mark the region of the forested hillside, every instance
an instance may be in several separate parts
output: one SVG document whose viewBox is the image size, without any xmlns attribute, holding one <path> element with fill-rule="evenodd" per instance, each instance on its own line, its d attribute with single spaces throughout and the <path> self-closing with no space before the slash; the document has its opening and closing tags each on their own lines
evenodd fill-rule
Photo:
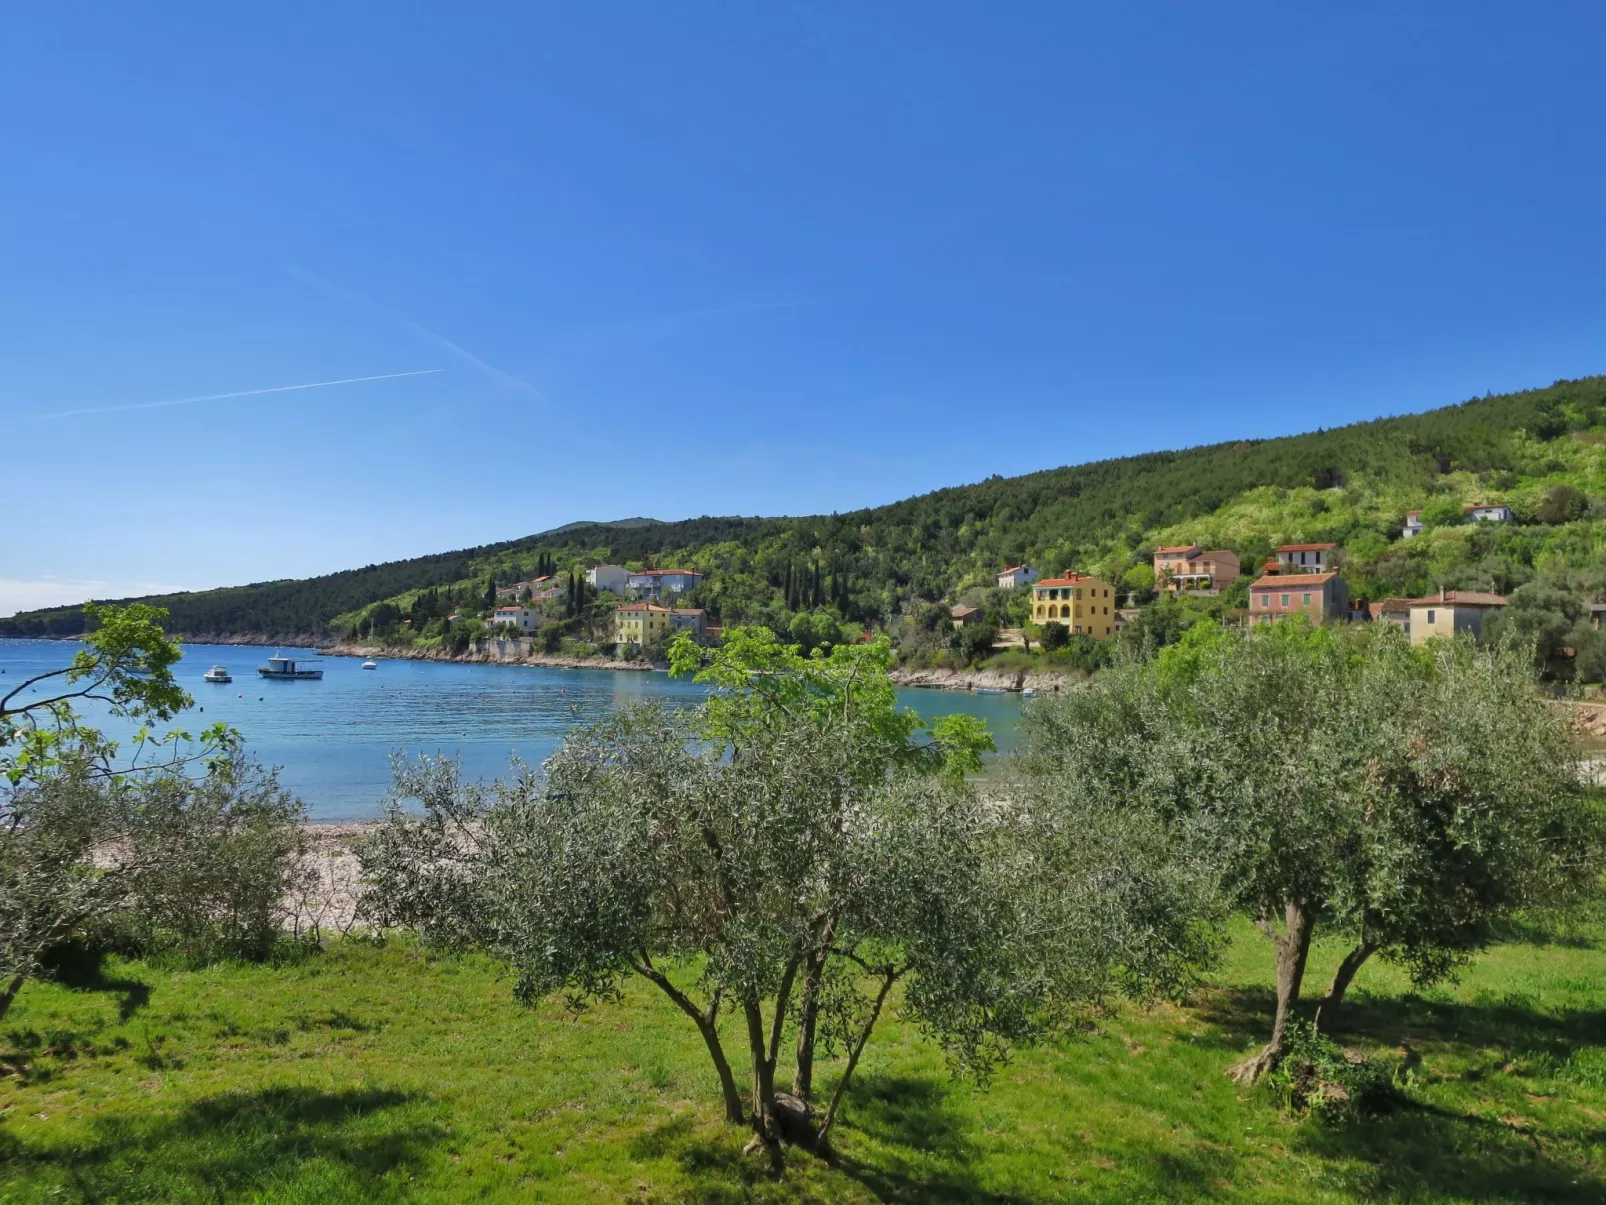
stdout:
<svg viewBox="0 0 1606 1205">
<path fill-rule="evenodd" d="M 1441 586 L 1511 591 L 1527 586 L 1566 594 L 1572 607 L 1606 582 L 1595 582 L 1606 532 L 1606 377 L 1593 377 L 1509 395 L 1480 398 L 1428 412 L 1264 441 L 1240 441 L 1098 462 L 949 488 L 881 507 L 798 519 L 705 518 L 676 522 L 578 523 L 517 541 L 327 575 L 150 599 L 170 609 L 172 628 L 191 637 L 240 633 L 333 635 L 350 629 L 378 602 L 405 608 L 425 589 L 435 604 L 477 603 L 491 585 L 521 580 L 539 563 L 567 570 L 598 562 L 695 567 L 710 575 L 695 600 L 723 621 L 777 622 L 801 612 L 822 612 L 856 623 L 887 622 L 920 606 L 988 583 L 997 568 L 1025 560 L 1054 572 L 1074 565 L 1143 590 L 1148 553 L 1155 543 L 1197 541 L 1238 550 L 1249 567 L 1283 540 L 1331 540 L 1341 543 L 1352 592 L 1365 597 L 1420 593 Z M 0 620 L 0 635 L 70 635 L 82 630 L 82 612 L 63 607 Z M 1507 502 L 1519 521 L 1498 527 L 1461 525 L 1461 506 L 1472 501 Z M 1430 530 L 1416 540 L 1399 540 L 1404 510 L 1422 509 Z"/>
</svg>

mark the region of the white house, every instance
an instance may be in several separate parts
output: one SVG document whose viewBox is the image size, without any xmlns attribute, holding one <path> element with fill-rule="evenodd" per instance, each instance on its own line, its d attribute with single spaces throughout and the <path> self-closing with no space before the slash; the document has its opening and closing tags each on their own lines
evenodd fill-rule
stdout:
<svg viewBox="0 0 1606 1205">
<path fill-rule="evenodd" d="M 1509 507 L 1503 504 L 1468 504 L 1463 508 L 1465 514 L 1474 521 L 1511 522 L 1514 517 Z"/>
<path fill-rule="evenodd" d="M 1411 510 L 1406 512 L 1402 534 L 1402 538 L 1410 538 L 1420 534 L 1423 530 L 1420 510 Z"/>
<path fill-rule="evenodd" d="M 543 618 L 538 612 L 530 608 L 521 606 L 504 606 L 496 609 L 488 622 L 491 626 L 502 625 L 510 625 L 525 633 L 533 632 L 542 624 Z"/>
<path fill-rule="evenodd" d="M 663 570 L 646 570 L 629 573 L 626 587 L 643 599 L 658 599 L 666 595 L 678 594 L 695 588 L 703 579 L 703 575 L 695 571 L 679 569 Z"/>
<path fill-rule="evenodd" d="M 1041 574 L 1026 563 L 1005 569 L 997 574 L 997 587 L 1011 589 L 1029 585 L 1040 578 Z"/>
<path fill-rule="evenodd" d="M 1334 543 L 1284 544 L 1275 551 L 1282 569 L 1295 569 L 1303 573 L 1322 573 L 1331 570 L 1331 555 L 1336 548 Z"/>
<path fill-rule="evenodd" d="M 624 567 L 616 565 L 600 565 L 587 570 L 586 580 L 595 590 L 608 592 L 618 595 L 623 594 L 627 587 L 630 574 Z"/>
</svg>

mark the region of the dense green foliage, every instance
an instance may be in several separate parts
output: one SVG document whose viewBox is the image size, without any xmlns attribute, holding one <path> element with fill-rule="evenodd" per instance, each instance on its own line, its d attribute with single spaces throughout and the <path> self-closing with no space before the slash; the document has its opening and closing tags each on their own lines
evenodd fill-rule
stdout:
<svg viewBox="0 0 1606 1205">
<path fill-rule="evenodd" d="M 1025 560 L 1052 571 L 1076 565 L 1143 592 L 1146 557 L 1156 543 L 1192 542 L 1236 549 L 1249 569 L 1283 540 L 1333 540 L 1345 544 L 1344 566 L 1354 595 L 1369 599 L 1422 593 L 1439 586 L 1513 591 L 1534 580 L 1559 581 L 1576 598 L 1606 585 L 1598 576 L 1606 512 L 1606 378 L 1594 377 L 1434 410 L 1289 437 L 1155 453 L 984 481 L 850 513 L 794 519 L 703 518 L 678 522 L 577 523 L 523 540 L 308 579 L 164 597 L 176 630 L 191 635 L 232 632 L 318 635 L 351 629 L 387 600 L 398 625 L 420 591 L 433 589 L 446 607 L 481 605 L 491 586 L 527 579 L 540 568 L 566 569 L 602 561 L 693 567 L 710 575 L 690 600 L 725 622 L 759 622 L 785 632 L 800 613 L 861 625 L 888 622 L 927 603 L 989 585 L 998 568 Z M 83 630 L 84 616 L 64 607 L 0 620 L 0 635 L 71 635 Z M 1517 516 L 1514 524 L 1463 524 L 1461 507 L 1471 501 L 1506 502 Z M 1406 509 L 1421 509 L 1428 531 L 1413 540 L 1399 539 Z M 1020 619 L 996 607 L 992 624 Z"/>
<path fill-rule="evenodd" d="M 1598 890 L 1606 839 L 1597 793 L 1584 786 L 1562 714 L 1552 699 L 1537 692 L 1525 651 L 1502 644 L 1482 648 L 1465 636 L 1416 647 L 1393 625 L 1313 627 L 1299 619 L 1229 631 L 1202 622 L 1151 660 L 1120 665 L 1082 689 L 1036 703 L 1027 713 L 1026 788 L 1038 800 L 1068 794 L 1086 811 L 1116 813 L 1134 825 L 1146 819 L 1172 832 L 1174 848 L 1200 851 L 1220 869 L 1235 906 L 1255 919 L 1275 945 L 1279 1003 L 1269 1045 L 1242 1068 L 1245 1078 L 1256 1078 L 1279 1061 L 1299 999 L 1309 947 L 1317 928 L 1338 929 L 1354 943 L 1324 1005 L 1336 1009 L 1356 971 L 1375 954 L 1404 965 L 1421 986 L 1443 981 L 1486 945 L 1496 926 L 1523 910 L 1568 906 Z"/>
</svg>

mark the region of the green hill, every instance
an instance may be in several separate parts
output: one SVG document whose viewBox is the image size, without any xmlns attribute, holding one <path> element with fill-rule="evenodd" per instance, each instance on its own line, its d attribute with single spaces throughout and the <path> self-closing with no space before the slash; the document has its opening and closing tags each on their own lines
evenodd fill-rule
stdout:
<svg viewBox="0 0 1606 1205">
<path fill-rule="evenodd" d="M 309 578 L 150 598 L 170 610 L 173 629 L 193 638 L 254 633 L 270 637 L 338 635 L 378 602 L 407 607 L 421 590 L 452 606 L 479 602 L 488 580 L 508 584 L 549 563 L 561 571 L 604 560 L 634 565 L 688 564 L 710 574 L 697 600 L 723 621 L 774 621 L 796 611 L 822 611 L 855 623 L 884 622 L 931 602 L 989 583 L 996 569 L 1025 559 L 1052 571 L 1075 565 L 1142 589 L 1148 550 L 1158 542 L 1198 541 L 1235 550 L 1252 566 L 1280 541 L 1333 540 L 1345 545 L 1344 568 L 1354 594 L 1364 597 L 1420 593 L 1439 586 L 1510 591 L 1536 583 L 1580 597 L 1594 590 L 1606 533 L 1606 377 L 1592 377 L 1508 395 L 1479 398 L 1433 411 L 1270 440 L 1239 441 L 1097 462 L 948 488 L 888 505 L 830 516 L 574 523 L 524 539 Z M 82 630 L 82 611 L 59 607 L 0 620 L 0 635 L 72 635 Z M 1470 501 L 1505 501 L 1519 521 L 1508 525 L 1462 525 L 1461 506 Z M 1405 509 L 1423 509 L 1430 531 L 1415 540 L 1399 540 Z"/>
</svg>

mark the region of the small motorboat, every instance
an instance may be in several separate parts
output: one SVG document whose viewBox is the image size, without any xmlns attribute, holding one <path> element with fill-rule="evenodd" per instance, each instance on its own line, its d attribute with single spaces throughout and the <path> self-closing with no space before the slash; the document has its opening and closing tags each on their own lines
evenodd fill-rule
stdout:
<svg viewBox="0 0 1606 1205">
<path fill-rule="evenodd" d="M 378 666 L 378 663 L 372 660 L 366 660 L 361 665 L 362 670 L 377 670 Z"/>
<path fill-rule="evenodd" d="M 987 688 L 979 687 L 974 690 L 974 694 L 983 695 L 1001 695 L 1005 693 L 1003 689 L 999 688 Z"/>
<path fill-rule="evenodd" d="M 224 665 L 213 665 L 203 676 L 203 680 L 210 683 L 219 683 L 224 684 L 232 682 L 232 677 Z"/>
<path fill-rule="evenodd" d="M 276 656 L 268 659 L 268 664 L 259 667 L 259 674 L 266 679 L 277 680 L 321 680 L 324 671 L 320 668 L 308 668 L 308 662 L 316 659 Z"/>
</svg>

